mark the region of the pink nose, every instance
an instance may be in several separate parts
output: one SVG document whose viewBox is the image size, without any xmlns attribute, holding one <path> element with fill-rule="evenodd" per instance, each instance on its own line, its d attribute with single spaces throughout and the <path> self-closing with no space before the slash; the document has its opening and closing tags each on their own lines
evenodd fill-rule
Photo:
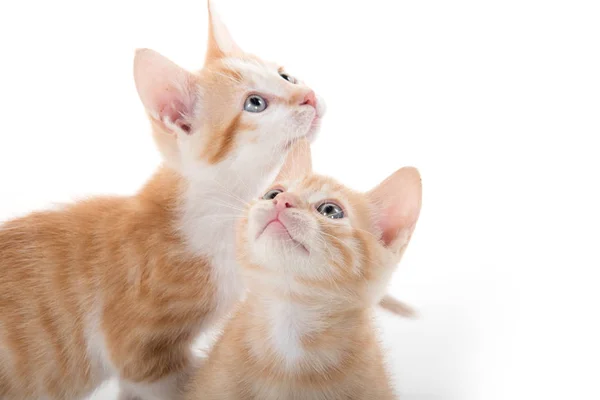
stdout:
<svg viewBox="0 0 600 400">
<path fill-rule="evenodd" d="M 301 105 L 309 105 L 315 108 L 316 108 L 316 98 L 315 93 L 311 90 L 305 95 Z"/>
<path fill-rule="evenodd" d="M 296 207 L 297 203 L 297 202 L 294 198 L 294 196 L 288 193 L 284 192 L 285 193 L 281 193 L 274 198 L 273 201 L 276 210 L 280 211 L 287 208 L 292 208 Z"/>
</svg>

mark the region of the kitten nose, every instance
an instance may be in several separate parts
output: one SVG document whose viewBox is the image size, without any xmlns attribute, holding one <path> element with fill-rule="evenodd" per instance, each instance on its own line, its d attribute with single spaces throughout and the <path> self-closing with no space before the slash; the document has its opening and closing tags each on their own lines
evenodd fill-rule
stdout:
<svg viewBox="0 0 600 400">
<path fill-rule="evenodd" d="M 309 105 L 315 108 L 316 108 L 316 97 L 314 91 L 310 90 L 304 97 L 303 100 L 300 105 Z"/>
<path fill-rule="evenodd" d="M 289 194 L 289 193 L 284 192 L 276 196 L 273 200 L 273 204 L 275 205 L 275 210 L 280 211 L 287 208 L 295 208 L 297 204 L 297 202 L 294 198 L 294 196 Z"/>
</svg>

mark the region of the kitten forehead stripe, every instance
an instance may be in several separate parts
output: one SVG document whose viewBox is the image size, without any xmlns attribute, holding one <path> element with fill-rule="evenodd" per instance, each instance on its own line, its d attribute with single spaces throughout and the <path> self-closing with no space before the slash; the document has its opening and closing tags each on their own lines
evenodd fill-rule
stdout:
<svg viewBox="0 0 600 400">
<path fill-rule="evenodd" d="M 210 164 L 215 164 L 223 160 L 228 154 L 232 150 L 236 134 L 241 128 L 240 122 L 241 116 L 241 111 L 232 119 L 227 127 L 223 131 L 213 135 L 213 139 L 216 143 L 211 143 L 206 149 L 212 153 L 207 155 L 207 159 Z"/>
</svg>

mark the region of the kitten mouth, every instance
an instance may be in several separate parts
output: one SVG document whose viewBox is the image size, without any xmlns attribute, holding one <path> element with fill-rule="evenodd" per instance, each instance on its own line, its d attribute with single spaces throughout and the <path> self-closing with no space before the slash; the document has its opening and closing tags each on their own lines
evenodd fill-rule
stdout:
<svg viewBox="0 0 600 400">
<path fill-rule="evenodd" d="M 292 236 L 284 223 L 277 217 L 269 221 L 256 237 L 256 240 L 263 235 L 267 229 L 271 228 L 273 235 L 274 235 L 281 239 L 288 240 L 294 243 L 297 248 L 304 250 L 309 255 L 309 251 L 302 243 L 297 240 Z"/>
</svg>

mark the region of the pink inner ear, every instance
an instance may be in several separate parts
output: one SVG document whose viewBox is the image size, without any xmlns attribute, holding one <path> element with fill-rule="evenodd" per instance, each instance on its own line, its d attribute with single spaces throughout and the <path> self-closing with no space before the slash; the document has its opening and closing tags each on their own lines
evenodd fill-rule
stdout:
<svg viewBox="0 0 600 400">
<path fill-rule="evenodd" d="M 421 181 L 420 176 L 417 170 L 413 168 L 402 168 L 394 173 L 377 187 L 371 191 L 368 195 L 379 214 L 377 223 L 382 233 L 382 240 L 386 246 L 393 244 L 398 237 L 399 233 L 407 230 L 412 231 L 417 221 L 420 212 L 421 204 Z"/>
<path fill-rule="evenodd" d="M 186 119 L 191 113 L 194 102 L 191 74 L 163 56 L 158 53 L 148 49 L 143 49 L 136 52 L 134 64 L 134 74 L 137 91 L 142 102 L 151 115 L 157 116 L 163 121 L 168 120 L 186 132 L 191 130 L 189 123 Z"/>
<path fill-rule="evenodd" d="M 162 102 L 162 106 L 159 106 L 159 114 L 162 119 L 169 118 L 167 119 L 176 125 L 185 132 L 188 133 L 190 132 L 191 128 L 190 124 L 186 121 L 186 115 L 189 111 L 189 106 L 184 105 L 182 102 L 175 99 L 170 100 L 167 98 Z"/>
<path fill-rule="evenodd" d="M 412 229 L 416 221 L 415 212 L 418 217 L 418 211 L 410 210 L 403 210 L 401 206 L 395 205 L 391 205 L 381 215 L 378 223 L 383 235 L 381 238 L 385 245 L 388 246 L 393 243 L 398 236 L 400 232 L 406 229 Z M 407 215 L 402 213 L 407 212 Z"/>
</svg>

